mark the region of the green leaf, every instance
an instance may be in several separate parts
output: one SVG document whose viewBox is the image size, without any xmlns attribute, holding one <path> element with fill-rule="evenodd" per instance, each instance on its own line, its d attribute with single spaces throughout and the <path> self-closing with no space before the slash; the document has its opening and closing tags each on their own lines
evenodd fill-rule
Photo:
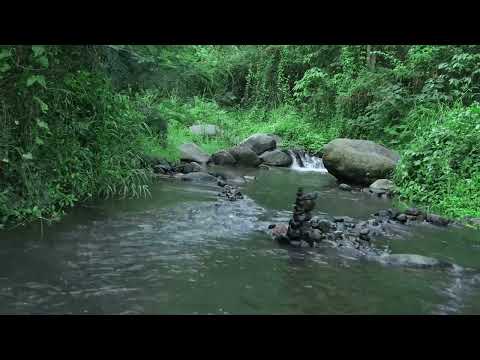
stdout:
<svg viewBox="0 0 480 360">
<path fill-rule="evenodd" d="M 25 153 L 27 154 L 23 154 L 22 156 L 24 159 L 31 160 L 33 159 L 33 157 L 31 153 Z"/>
<path fill-rule="evenodd" d="M 7 58 L 11 56 L 11 54 L 10 50 L 5 49 L 1 49 L 3 50 L 0 50 L 0 60 L 3 60 L 1 59 Z"/>
<path fill-rule="evenodd" d="M 49 66 L 49 62 L 47 57 L 45 56 L 41 56 L 41 57 L 36 60 L 41 64 L 39 65 L 43 66 L 44 68 L 48 68 Z"/>
<path fill-rule="evenodd" d="M 45 53 L 45 47 L 42 45 L 33 45 L 32 48 L 33 54 L 34 52 L 34 57 L 37 57 Z"/>
<path fill-rule="evenodd" d="M 38 83 L 45 88 L 46 88 L 46 86 L 45 77 L 42 75 L 31 75 L 27 80 L 27 87 L 29 87 L 36 83 Z"/>
<path fill-rule="evenodd" d="M 45 122 L 37 118 L 36 121 L 37 122 L 37 126 L 39 126 L 41 128 L 48 130 L 49 128 L 48 124 Z"/>
<path fill-rule="evenodd" d="M 36 137 L 35 141 L 37 145 L 43 145 L 44 143 L 44 142 L 41 138 L 37 137 Z"/>
<path fill-rule="evenodd" d="M 8 64 L 6 63 L 0 66 L 0 73 L 3 73 L 9 70 L 12 67 Z"/>
<path fill-rule="evenodd" d="M 41 110 L 44 114 L 45 113 L 48 111 L 48 106 L 47 104 L 42 101 L 44 100 L 42 100 L 36 96 L 33 96 L 34 100 L 38 102 L 41 108 Z M 37 122 L 38 124 L 38 121 Z"/>
</svg>

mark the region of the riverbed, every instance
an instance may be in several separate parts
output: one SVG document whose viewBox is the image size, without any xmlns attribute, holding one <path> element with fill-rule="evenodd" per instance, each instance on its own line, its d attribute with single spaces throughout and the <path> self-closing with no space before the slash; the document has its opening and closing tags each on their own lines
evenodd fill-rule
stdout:
<svg viewBox="0 0 480 360">
<path fill-rule="evenodd" d="M 457 273 L 436 269 L 392 267 L 347 256 L 332 250 L 312 248 L 282 248 L 268 236 L 268 224 L 288 221 L 298 186 L 320 193 L 314 213 L 366 219 L 375 212 L 392 206 L 391 200 L 376 198 L 367 194 L 339 191 L 335 178 L 324 172 L 297 171 L 293 169 L 274 168 L 270 170 L 237 170 L 241 175 L 256 176 L 254 180 L 240 186 L 245 199 L 232 202 L 218 199 L 219 186 L 188 183 L 173 179 L 160 181 L 152 187 L 152 197 L 145 199 L 100 201 L 73 209 L 60 223 L 49 226 L 32 225 L 26 228 L 0 233 L 0 314 L 476 314 L 480 313 L 480 278 L 475 271 Z M 408 253 L 424 255 L 451 262 L 465 268 L 480 269 L 480 232 L 458 227 L 441 228 L 425 223 L 416 225 L 396 225 L 393 235 L 375 240 L 375 245 L 395 253 Z"/>
</svg>

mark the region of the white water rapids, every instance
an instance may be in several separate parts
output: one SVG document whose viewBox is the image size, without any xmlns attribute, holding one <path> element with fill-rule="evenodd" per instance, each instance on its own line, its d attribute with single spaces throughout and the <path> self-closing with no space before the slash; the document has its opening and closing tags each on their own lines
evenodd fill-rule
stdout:
<svg viewBox="0 0 480 360">
<path fill-rule="evenodd" d="M 312 156 L 308 154 L 303 151 L 296 151 L 288 150 L 289 154 L 293 160 L 292 164 L 290 168 L 297 171 L 302 171 L 315 172 L 328 173 L 327 169 L 324 166 L 322 159 L 318 157 Z"/>
</svg>

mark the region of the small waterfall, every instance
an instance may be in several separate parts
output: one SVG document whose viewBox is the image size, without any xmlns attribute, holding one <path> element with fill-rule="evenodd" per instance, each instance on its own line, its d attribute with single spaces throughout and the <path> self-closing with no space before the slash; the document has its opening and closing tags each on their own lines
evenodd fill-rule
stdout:
<svg viewBox="0 0 480 360">
<path fill-rule="evenodd" d="M 290 168 L 297 171 L 304 171 L 317 172 L 328 173 L 327 169 L 324 166 L 322 159 L 318 157 L 312 156 L 306 153 L 302 150 L 289 150 L 288 152 L 290 156 L 291 156 L 293 160 L 292 164 Z"/>
</svg>

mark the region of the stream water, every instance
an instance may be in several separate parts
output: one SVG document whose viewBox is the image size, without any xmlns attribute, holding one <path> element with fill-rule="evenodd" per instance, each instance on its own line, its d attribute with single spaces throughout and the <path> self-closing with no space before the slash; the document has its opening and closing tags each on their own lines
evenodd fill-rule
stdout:
<svg viewBox="0 0 480 360">
<path fill-rule="evenodd" d="M 153 186 L 151 198 L 135 200 L 107 200 L 76 208 L 58 224 L 41 229 L 39 225 L 0 233 L 0 314 L 465 314 L 480 313 L 480 278 L 475 271 L 454 273 L 445 270 L 392 267 L 315 248 L 289 249 L 281 247 L 272 240 L 265 231 L 270 223 L 289 220 L 297 186 L 302 186 L 308 191 L 319 191 L 321 195 L 314 212 L 365 218 L 376 211 L 392 206 L 389 200 L 374 198 L 366 194 L 338 191 L 335 179 L 319 167 L 312 169 L 241 170 L 241 175 L 255 175 L 257 179 L 240 187 L 246 199 L 233 202 L 218 200 L 218 186 L 192 184 L 175 180 L 164 180 Z M 409 253 L 429 256 L 452 262 L 461 266 L 480 270 L 480 233 L 462 228 L 440 228 L 426 224 L 412 226 L 397 225 L 394 236 L 376 240 L 377 246 L 386 246 L 394 253 Z"/>
</svg>

